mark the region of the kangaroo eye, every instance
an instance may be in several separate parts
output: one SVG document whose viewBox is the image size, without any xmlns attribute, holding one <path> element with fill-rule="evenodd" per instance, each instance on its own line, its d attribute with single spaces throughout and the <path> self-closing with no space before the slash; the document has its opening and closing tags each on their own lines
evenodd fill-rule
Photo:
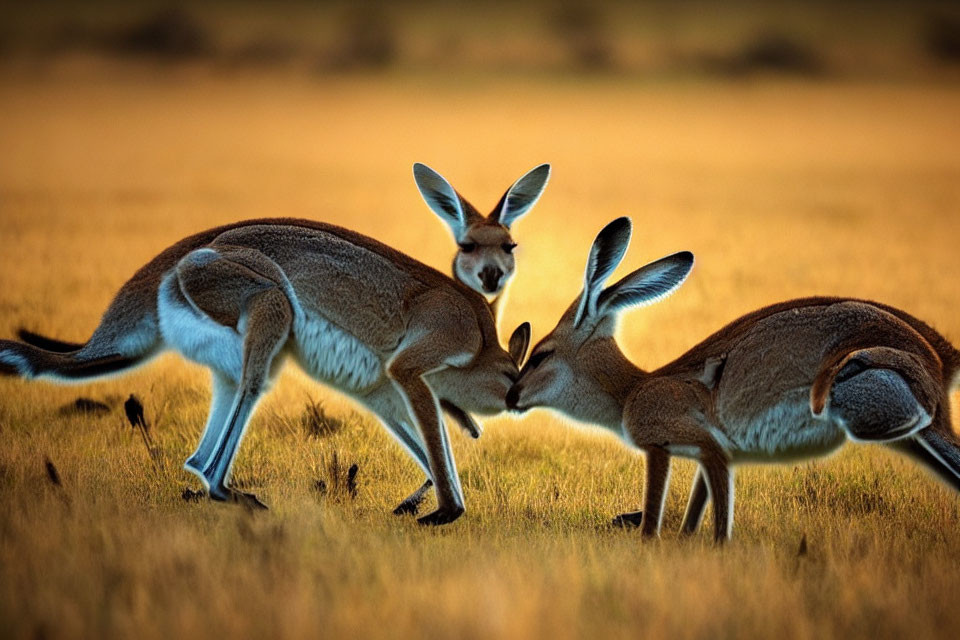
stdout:
<svg viewBox="0 0 960 640">
<path fill-rule="evenodd" d="M 544 361 L 555 352 L 552 350 L 547 350 L 536 353 L 532 355 L 528 362 L 528 366 L 532 369 L 536 368 Z"/>
<path fill-rule="evenodd" d="M 511 254 L 517 245 L 516 243 L 504 243 L 501 247 L 504 252 L 508 254 Z"/>
<path fill-rule="evenodd" d="M 461 251 L 465 253 L 470 253 L 474 251 L 477 247 L 476 243 L 470 242 L 466 242 L 460 243 L 458 245 Z"/>
</svg>

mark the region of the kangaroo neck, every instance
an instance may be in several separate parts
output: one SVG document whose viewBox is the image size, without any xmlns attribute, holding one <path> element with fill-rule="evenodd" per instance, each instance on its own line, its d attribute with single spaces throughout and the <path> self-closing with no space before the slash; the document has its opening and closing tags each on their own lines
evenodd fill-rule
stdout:
<svg viewBox="0 0 960 640">
<path fill-rule="evenodd" d="M 488 300 L 489 307 L 494 318 L 495 325 L 499 328 L 500 320 L 500 313 L 501 305 L 499 304 L 504 294 L 502 293 L 496 297 L 492 300 Z"/>
<path fill-rule="evenodd" d="M 615 431 L 620 431 L 624 408 L 632 391 L 648 374 L 631 362 L 623 353 L 612 338 L 597 345 L 599 357 L 590 359 L 595 363 L 591 375 L 603 391 L 602 397 L 596 398 L 589 408 L 589 421 Z"/>
</svg>

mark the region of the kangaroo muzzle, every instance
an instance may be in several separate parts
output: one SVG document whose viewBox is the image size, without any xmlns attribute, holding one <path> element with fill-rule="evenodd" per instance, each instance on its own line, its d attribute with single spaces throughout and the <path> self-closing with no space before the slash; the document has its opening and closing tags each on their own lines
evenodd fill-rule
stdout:
<svg viewBox="0 0 960 640">
<path fill-rule="evenodd" d="M 499 267 L 488 265 L 483 268 L 478 275 L 484 290 L 489 293 L 495 293 L 499 288 L 501 279 L 503 276 L 503 272 Z"/>
</svg>

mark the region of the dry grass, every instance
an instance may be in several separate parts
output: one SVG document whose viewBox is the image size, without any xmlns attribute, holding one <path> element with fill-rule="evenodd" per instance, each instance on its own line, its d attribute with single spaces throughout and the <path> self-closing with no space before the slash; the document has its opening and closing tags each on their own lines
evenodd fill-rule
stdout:
<svg viewBox="0 0 960 640">
<path fill-rule="evenodd" d="M 444 637 L 955 637 L 960 627 L 960 501 L 910 463 L 880 448 L 850 447 L 830 460 L 784 468 L 749 467 L 738 473 L 735 542 L 720 551 L 709 545 L 707 533 L 684 541 L 675 535 L 693 468 L 677 463 L 662 541 L 651 544 L 605 526 L 611 515 L 639 506 L 643 461 L 606 435 L 574 430 L 549 414 L 490 420 L 480 442 L 453 435 L 469 511 L 454 525 L 426 531 L 388 511 L 423 479 L 372 419 L 288 369 L 259 412 L 241 451 L 235 477 L 272 505 L 266 515 L 182 499 L 181 491 L 196 484 L 179 466 L 196 443 L 209 395 L 202 371 L 171 356 L 120 380 L 72 389 L 2 380 L 0 395 L 0 630 L 11 637 Z M 877 298 L 910 310 L 960 343 L 956 241 L 960 238 L 960 92 L 953 87 L 831 84 L 616 84 L 608 81 L 445 79 L 411 76 L 325 82 L 172 74 L 161 80 L 112 80 L 77 70 L 67 77 L 0 82 L 0 332 L 7 337 L 21 324 L 69 340 L 84 340 L 122 280 L 167 244 L 198 229 L 249 216 L 288 215 L 330 220 L 369 233 L 445 270 L 452 248 L 445 229 L 420 202 L 408 169 L 415 159 L 434 165 L 481 208 L 491 207 L 511 180 L 541 160 L 554 162 L 554 179 L 536 210 L 518 226 L 520 270 L 504 315 L 507 328 L 529 318 L 542 336 L 576 293 L 586 249 L 597 229 L 617 214 L 631 213 L 638 228 L 624 270 L 668 252 L 691 248 L 699 258 L 693 277 L 673 299 L 627 316 L 621 331 L 624 346 L 642 366 L 661 364 L 725 322 L 760 304 L 814 292 Z M 58 414 L 75 397 L 124 398 L 132 391 L 142 398 L 165 465 L 157 468 L 118 410 L 105 416 Z M 348 424 L 314 439 L 300 423 L 308 396 Z M 317 492 L 318 479 L 331 486 L 334 454 L 338 472 L 358 463 L 357 496 Z M 60 487 L 49 481 L 46 458 L 59 470 Z"/>
</svg>

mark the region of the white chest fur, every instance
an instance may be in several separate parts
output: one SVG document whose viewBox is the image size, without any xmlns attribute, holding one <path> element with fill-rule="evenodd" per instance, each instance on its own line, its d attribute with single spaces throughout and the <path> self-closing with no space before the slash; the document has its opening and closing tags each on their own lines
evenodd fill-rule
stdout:
<svg viewBox="0 0 960 640">
<path fill-rule="evenodd" d="M 310 375 L 343 391 L 357 391 L 370 387 L 379 380 L 383 372 L 381 361 L 372 350 L 356 338 L 322 317 L 307 311 L 296 314 L 294 325 L 295 355 L 301 367 Z"/>
</svg>

